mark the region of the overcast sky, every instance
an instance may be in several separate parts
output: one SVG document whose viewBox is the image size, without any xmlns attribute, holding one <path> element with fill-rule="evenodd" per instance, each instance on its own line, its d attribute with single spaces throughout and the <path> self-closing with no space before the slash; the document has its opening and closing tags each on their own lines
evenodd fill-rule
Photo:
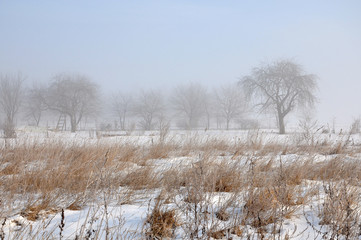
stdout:
<svg viewBox="0 0 361 240">
<path fill-rule="evenodd" d="M 175 86 L 185 82 L 200 82 L 211 89 L 224 83 L 236 82 L 241 77 L 250 73 L 251 68 L 263 61 L 271 61 L 283 58 L 289 58 L 302 65 L 307 73 L 313 73 L 319 76 L 319 85 L 317 111 L 316 117 L 323 123 L 330 122 L 335 117 L 337 123 L 349 124 L 353 118 L 361 116 L 361 1 L 320 1 L 275 1 L 179 0 L 157 1 L 147 0 L 143 1 L 133 0 L 123 1 L 61 0 L 32 1 L 0 0 L 0 73 L 11 73 L 21 71 L 29 81 L 46 81 L 59 72 L 82 73 L 101 85 L 104 93 L 116 91 L 134 91 L 141 88 L 163 88 L 167 91 Z"/>
</svg>

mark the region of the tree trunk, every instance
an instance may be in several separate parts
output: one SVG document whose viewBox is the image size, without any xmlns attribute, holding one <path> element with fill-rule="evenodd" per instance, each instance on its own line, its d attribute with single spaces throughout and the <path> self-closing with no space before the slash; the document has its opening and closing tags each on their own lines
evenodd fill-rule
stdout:
<svg viewBox="0 0 361 240">
<path fill-rule="evenodd" d="M 120 129 L 123 131 L 125 131 L 122 117 L 121 115 L 119 118 Z"/>
<path fill-rule="evenodd" d="M 210 114 L 207 114 L 207 129 L 210 129 Z"/>
<path fill-rule="evenodd" d="M 279 134 L 285 134 L 285 127 L 284 120 L 284 116 L 279 110 L 278 113 L 278 120 L 279 130 Z"/>
<path fill-rule="evenodd" d="M 76 120 L 74 116 L 70 116 L 71 126 L 71 132 L 76 132 L 77 128 L 77 125 Z"/>
<path fill-rule="evenodd" d="M 229 125 L 230 119 L 226 119 L 226 130 L 229 130 Z"/>
<path fill-rule="evenodd" d="M 194 120 L 192 116 L 193 115 L 190 115 L 188 120 L 187 127 L 186 125 L 187 130 L 192 130 L 194 126 Z"/>
<path fill-rule="evenodd" d="M 41 113 L 38 114 L 38 115 L 35 113 L 33 113 L 33 116 L 35 120 L 37 128 L 38 127 L 39 127 L 41 117 Z"/>
<path fill-rule="evenodd" d="M 15 127 L 13 123 L 8 120 L 5 123 L 3 131 L 4 129 L 4 137 L 7 138 L 15 138 L 16 136 Z"/>
<path fill-rule="evenodd" d="M 121 128 L 124 132 L 125 130 L 125 121 L 126 119 L 125 112 L 121 121 Z"/>
<path fill-rule="evenodd" d="M 216 118 L 217 130 L 220 128 L 220 120 L 218 116 L 218 114 Z"/>
</svg>

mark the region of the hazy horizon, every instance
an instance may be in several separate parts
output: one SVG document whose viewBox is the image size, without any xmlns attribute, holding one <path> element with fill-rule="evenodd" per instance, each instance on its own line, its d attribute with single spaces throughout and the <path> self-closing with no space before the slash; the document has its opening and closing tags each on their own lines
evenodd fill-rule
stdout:
<svg viewBox="0 0 361 240">
<path fill-rule="evenodd" d="M 303 66 L 305 72 L 317 75 L 319 87 L 315 118 L 322 124 L 331 123 L 334 117 L 337 124 L 350 124 L 354 118 L 361 116 L 361 109 L 358 105 L 361 100 L 361 17 L 359 13 L 361 2 L 357 1 L 256 1 L 84 1 L 4 1 L 0 3 L 0 27 L 1 31 L 0 46 L 0 73 L 5 74 L 22 72 L 29 82 L 35 81 L 44 82 L 49 80 L 56 74 L 64 72 L 85 74 L 102 87 L 102 92 L 107 94 L 119 91 L 132 92 L 141 89 L 162 89 L 166 92 L 181 83 L 197 82 L 212 89 L 228 83 L 237 82 L 239 78 L 250 73 L 251 69 L 261 62 L 268 62 L 284 58 L 291 59 Z"/>
</svg>

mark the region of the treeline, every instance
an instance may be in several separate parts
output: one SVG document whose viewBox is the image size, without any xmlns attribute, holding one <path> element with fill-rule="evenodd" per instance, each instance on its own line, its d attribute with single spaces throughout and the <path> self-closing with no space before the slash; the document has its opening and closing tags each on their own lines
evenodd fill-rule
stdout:
<svg viewBox="0 0 361 240">
<path fill-rule="evenodd" d="M 22 74 L 10 75 L 1 75 L 0 88 L 0 100 L 3 118 L 2 126 L 5 136 L 14 137 L 16 123 L 22 121 L 28 125 L 43 126 L 47 122 L 43 120 L 52 117 L 56 122 L 60 115 L 65 115 L 71 132 L 77 131 L 81 122 L 86 119 L 90 127 L 94 128 L 97 121 L 98 128 L 110 130 L 128 130 L 132 129 L 157 130 L 161 127 L 168 126 L 181 129 L 193 129 L 200 128 L 204 129 L 215 128 L 229 129 L 231 127 L 239 127 L 247 121 L 247 124 L 257 124 L 245 119 L 246 113 L 246 104 L 241 90 L 237 83 L 223 86 L 216 90 L 209 90 L 205 87 L 196 83 L 192 83 L 176 86 L 172 92 L 167 94 L 159 90 L 140 90 L 134 93 L 114 92 L 101 96 L 100 86 L 84 75 L 78 74 L 67 74 L 63 73 L 56 76 L 47 84 L 34 83 L 29 87 L 25 87 L 25 78 Z"/>
<path fill-rule="evenodd" d="M 49 113 L 58 118 L 64 115 L 70 124 L 70 129 L 73 133 L 78 130 L 79 124 L 85 120 L 93 119 L 102 130 L 129 130 L 133 129 L 154 130 L 171 126 L 175 128 L 188 130 L 200 128 L 204 129 L 253 128 L 258 127 L 258 121 L 249 117 L 250 108 L 275 114 L 280 134 L 285 133 L 285 117 L 297 107 L 313 107 L 315 99 L 314 91 L 317 87 L 316 76 L 311 74 L 305 74 L 301 66 L 289 60 L 280 60 L 253 68 L 250 75 L 242 77 L 239 81 L 211 90 L 197 83 L 184 84 L 176 86 L 173 90 L 166 94 L 160 90 L 144 90 L 133 93 L 116 92 L 101 96 L 99 86 L 84 75 L 63 73 L 56 76 L 47 84 L 34 84 L 30 87 L 25 87 L 23 74 L 1 75 L 0 84 L 0 106 L 3 113 L 3 122 L 2 126 L 6 137 L 13 137 L 15 133 L 15 124 L 20 112 L 28 124 L 39 126 L 42 121 L 44 114 Z M 109 122 L 109 118 L 115 120 Z"/>
<path fill-rule="evenodd" d="M 214 128 L 219 129 L 228 129 L 231 127 L 239 127 L 244 126 L 246 121 L 251 122 L 250 120 L 246 120 L 247 115 L 246 102 L 240 87 L 236 83 L 222 86 L 215 90 L 210 90 L 200 84 L 194 83 L 185 84 L 177 86 L 167 94 L 159 90 L 142 90 L 133 95 L 132 94 L 119 92 L 112 95 L 109 108 L 113 115 L 117 117 L 118 128 L 124 130 L 135 127 L 134 123 L 139 128 L 145 130 L 150 130 L 162 128 L 165 124 L 180 129 L 195 129 L 199 128 L 206 129 Z"/>
</svg>

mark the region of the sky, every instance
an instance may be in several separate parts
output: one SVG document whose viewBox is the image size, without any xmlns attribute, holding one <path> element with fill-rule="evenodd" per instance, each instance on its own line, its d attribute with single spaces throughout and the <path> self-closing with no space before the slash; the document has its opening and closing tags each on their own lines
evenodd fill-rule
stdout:
<svg viewBox="0 0 361 240">
<path fill-rule="evenodd" d="M 336 124 L 349 124 L 361 115 L 361 1 L 303 0 L 296 1 L 276 0 L 243 1 L 239 0 L 145 0 L 117 1 L 105 0 L 101 1 L 87 0 L 43 0 L 0 0 L 0 73 L 5 74 L 21 72 L 29 82 L 48 82 L 57 74 L 65 72 L 85 74 L 93 81 L 99 84 L 104 94 L 109 94 L 120 91 L 125 92 L 135 92 L 141 89 L 161 89 L 168 94 L 171 89 L 183 83 L 198 82 L 213 90 L 221 85 L 236 82 L 242 77 L 249 74 L 252 68 L 263 62 L 270 62 L 281 59 L 290 59 L 301 65 L 306 72 L 318 75 L 319 88 L 317 92 L 318 102 L 315 109 L 315 116 L 322 124 L 331 123 L 335 118 Z"/>
</svg>

